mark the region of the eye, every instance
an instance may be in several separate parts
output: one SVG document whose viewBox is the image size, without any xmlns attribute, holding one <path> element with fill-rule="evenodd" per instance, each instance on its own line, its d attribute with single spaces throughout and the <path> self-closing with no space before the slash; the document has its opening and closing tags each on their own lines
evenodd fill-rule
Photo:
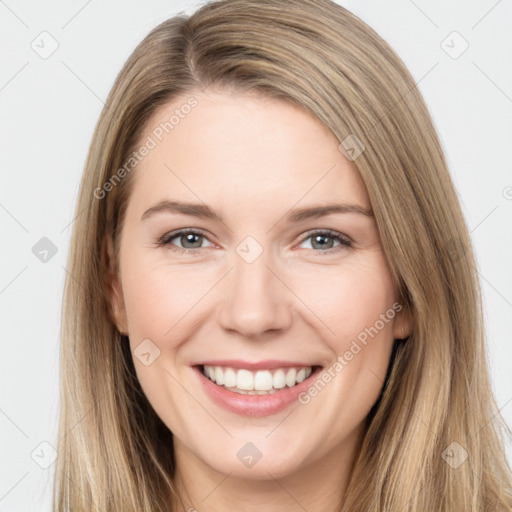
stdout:
<svg viewBox="0 0 512 512">
<path fill-rule="evenodd" d="M 166 234 L 156 241 L 157 247 L 167 246 L 172 250 L 183 253 L 198 253 L 197 249 L 204 248 L 203 242 L 208 241 L 209 245 L 214 246 L 207 239 L 203 230 L 189 228 Z M 301 240 L 301 245 L 310 240 L 309 247 L 305 247 L 311 249 L 315 252 L 331 253 L 346 248 L 352 247 L 352 240 L 344 234 L 331 230 L 317 230 L 306 234 L 308 235 Z M 179 245 L 173 242 L 176 240 L 179 242 Z"/>
<path fill-rule="evenodd" d="M 326 252 L 331 253 L 340 249 L 352 247 L 352 240 L 344 234 L 331 230 L 317 230 L 308 233 L 306 237 L 302 239 L 301 245 L 302 244 L 310 240 L 309 244 L 311 249 L 315 250 L 315 252 Z"/>
<path fill-rule="evenodd" d="M 205 247 L 201 244 L 206 240 L 207 240 L 203 231 L 196 229 L 185 229 L 169 233 L 160 238 L 157 242 L 157 246 L 168 246 L 172 250 L 184 253 L 189 252 L 196 252 L 195 250 Z M 176 238 L 180 245 L 173 243 Z"/>
</svg>

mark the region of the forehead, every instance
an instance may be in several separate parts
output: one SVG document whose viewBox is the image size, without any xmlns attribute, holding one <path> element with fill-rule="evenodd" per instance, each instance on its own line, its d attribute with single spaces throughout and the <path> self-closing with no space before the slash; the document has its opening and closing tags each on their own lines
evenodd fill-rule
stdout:
<svg viewBox="0 0 512 512">
<path fill-rule="evenodd" d="M 133 202 L 141 209 L 150 201 L 169 199 L 211 201 L 240 208 L 267 208 L 271 205 L 289 207 L 301 200 L 345 200 L 370 206 L 365 187 L 354 163 L 349 161 L 338 149 L 339 143 L 334 135 L 315 118 L 297 105 L 252 93 L 213 92 L 209 93 L 192 92 L 181 96 L 160 107 L 147 123 L 141 139 L 141 145 L 150 139 L 152 148 L 134 170 Z"/>
</svg>

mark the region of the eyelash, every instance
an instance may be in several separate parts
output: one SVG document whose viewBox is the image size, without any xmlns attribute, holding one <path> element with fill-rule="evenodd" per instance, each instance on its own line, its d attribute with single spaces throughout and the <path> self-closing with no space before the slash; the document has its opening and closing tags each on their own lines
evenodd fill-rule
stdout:
<svg viewBox="0 0 512 512">
<path fill-rule="evenodd" d="M 336 241 L 340 242 L 340 245 L 326 250 L 321 250 L 309 249 L 316 253 L 327 254 L 331 254 L 345 248 L 351 248 L 353 244 L 352 240 L 344 234 L 333 230 L 325 229 L 323 230 L 314 230 L 307 233 L 305 237 L 303 237 L 299 243 L 301 243 L 317 235 L 326 235 Z M 170 250 L 172 250 L 184 254 L 198 253 L 199 248 L 191 249 L 179 247 L 171 243 L 172 240 L 186 234 L 195 234 L 206 238 L 205 232 L 199 229 L 194 229 L 190 228 L 173 232 L 166 234 L 157 240 L 156 245 L 159 247 L 168 246 Z"/>
</svg>

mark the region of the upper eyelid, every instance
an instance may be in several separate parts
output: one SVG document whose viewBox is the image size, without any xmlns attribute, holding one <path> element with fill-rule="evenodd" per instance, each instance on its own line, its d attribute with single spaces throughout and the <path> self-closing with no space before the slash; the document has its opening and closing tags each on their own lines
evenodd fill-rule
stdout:
<svg viewBox="0 0 512 512">
<path fill-rule="evenodd" d="M 346 245 L 353 244 L 354 242 L 351 237 L 350 237 L 344 233 L 334 230 L 326 228 L 315 228 L 305 232 L 297 243 L 302 243 L 309 238 L 317 234 L 326 234 L 334 238 L 338 238 L 342 240 L 346 240 Z M 206 231 L 199 228 L 183 228 L 181 229 L 164 234 L 159 240 L 168 243 L 175 238 L 179 237 L 181 235 L 191 233 L 200 235 L 207 239 L 210 243 L 215 244 L 208 237 Z M 182 249 L 196 251 L 200 248 L 195 249 L 184 248 Z"/>
<path fill-rule="evenodd" d="M 173 231 L 172 231 L 161 236 L 158 240 L 160 242 L 170 243 L 170 241 L 182 235 L 191 233 L 200 235 L 207 239 L 210 243 L 214 243 L 207 237 L 207 232 L 199 228 L 185 228 Z"/>
</svg>

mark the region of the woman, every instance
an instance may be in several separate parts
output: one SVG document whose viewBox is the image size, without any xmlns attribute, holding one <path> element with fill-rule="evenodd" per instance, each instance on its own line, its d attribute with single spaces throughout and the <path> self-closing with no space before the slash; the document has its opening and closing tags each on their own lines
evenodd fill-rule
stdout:
<svg viewBox="0 0 512 512">
<path fill-rule="evenodd" d="M 207 4 L 190 17 L 177 16 L 156 27 L 135 50 L 117 78 L 93 136 L 80 192 L 72 241 L 64 304 L 62 340 L 62 407 L 54 502 L 55 510 L 207 510 L 471 511 L 511 510 L 511 476 L 501 441 L 502 422 L 492 395 L 485 360 L 479 287 L 469 236 L 434 127 L 412 77 L 390 47 L 357 17 L 330 1 L 227 0 Z"/>
</svg>

